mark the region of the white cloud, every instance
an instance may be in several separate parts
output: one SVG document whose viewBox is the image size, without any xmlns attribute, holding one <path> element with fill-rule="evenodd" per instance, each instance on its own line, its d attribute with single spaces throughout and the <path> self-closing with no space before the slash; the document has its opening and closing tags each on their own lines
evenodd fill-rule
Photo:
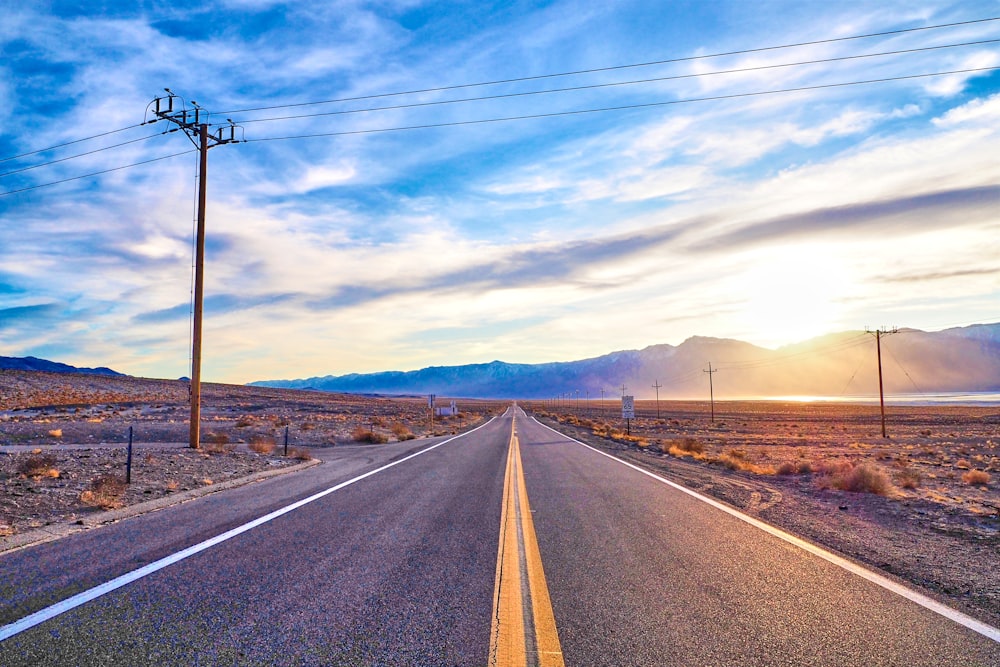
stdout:
<svg viewBox="0 0 1000 667">
<path fill-rule="evenodd" d="M 990 97 L 975 99 L 963 105 L 950 109 L 939 117 L 932 119 L 935 126 L 945 128 L 970 124 L 996 124 L 997 119 L 1000 119 L 1000 94 L 995 94 Z"/>
</svg>

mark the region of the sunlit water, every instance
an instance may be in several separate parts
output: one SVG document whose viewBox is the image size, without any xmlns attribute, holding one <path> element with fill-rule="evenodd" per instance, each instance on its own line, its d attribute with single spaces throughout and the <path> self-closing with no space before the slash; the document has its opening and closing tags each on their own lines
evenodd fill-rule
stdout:
<svg viewBox="0 0 1000 667">
<path fill-rule="evenodd" d="M 892 394 L 885 397 L 885 404 L 890 405 L 951 405 L 984 406 L 1000 405 L 1000 392 L 942 392 L 934 393 Z M 815 396 L 793 395 L 791 396 L 769 397 L 758 398 L 754 400 L 802 402 L 825 402 L 859 404 L 879 404 L 879 395 L 855 396 Z"/>
</svg>

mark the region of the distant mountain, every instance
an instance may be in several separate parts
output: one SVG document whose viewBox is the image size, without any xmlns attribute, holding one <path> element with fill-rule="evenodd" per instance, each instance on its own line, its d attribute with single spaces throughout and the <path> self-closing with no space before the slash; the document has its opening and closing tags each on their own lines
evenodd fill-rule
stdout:
<svg viewBox="0 0 1000 667">
<path fill-rule="evenodd" d="M 829 396 L 869 396 L 878 394 L 878 383 L 875 335 L 857 331 L 833 334 L 773 350 L 730 339 L 692 337 L 677 346 L 662 344 L 578 361 L 535 364 L 519 364 L 496 361 L 484 364 L 432 367 L 410 372 L 388 372 L 253 382 L 257 386 L 305 388 L 352 393 L 421 394 L 492 398 L 547 398 L 567 394 L 586 398 L 617 397 L 623 392 L 647 399 L 655 396 L 654 383 L 660 383 L 660 398 L 702 398 L 708 395 L 708 364 L 712 364 L 715 395 L 719 398 L 768 397 L 802 395 Z M 887 393 L 1000 392 L 1000 324 L 987 324 L 934 332 L 907 329 L 881 337 L 883 375 Z"/>
<path fill-rule="evenodd" d="M 8 357 L 0 356 L 0 370 L 11 370 L 34 371 L 96 375 L 122 376 L 125 375 L 105 367 L 91 368 L 79 368 L 67 364 L 45 360 L 34 357 Z"/>
</svg>

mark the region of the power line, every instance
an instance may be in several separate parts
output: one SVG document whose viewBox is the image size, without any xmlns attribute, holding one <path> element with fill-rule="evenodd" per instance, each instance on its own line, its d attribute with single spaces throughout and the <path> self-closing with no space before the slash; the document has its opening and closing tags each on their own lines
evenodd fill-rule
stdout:
<svg viewBox="0 0 1000 667">
<path fill-rule="evenodd" d="M 730 363 L 724 362 L 717 367 L 727 370 L 747 370 L 776 365 L 804 356 L 813 356 L 817 354 L 841 352 L 858 347 L 868 342 L 867 334 L 860 333 L 853 336 L 826 346 L 796 352 L 764 360 Z"/>
<path fill-rule="evenodd" d="M 848 41 L 992 22 L 997 21 L 1000 17 L 987 17 L 979 19 L 841 37 L 746 49 L 620 65 L 586 69 L 455 85 L 332 99 L 256 107 L 216 112 L 222 114 L 232 114 L 354 101 L 358 101 L 414 94 L 441 92 L 450 90 L 497 85 L 619 70 L 674 63 L 687 62 L 729 56 Z M 143 126 L 144 122 L 6 157 L 0 158 L 0 162 L 10 161 L 118 133 Z"/>
<path fill-rule="evenodd" d="M 91 136 L 73 140 L 45 148 L 35 150 L 10 157 L 0 158 L 0 162 L 9 161 L 64 147 L 118 133 L 139 127 L 146 123 L 140 123 L 126 127 L 108 131 Z"/>
<path fill-rule="evenodd" d="M 33 165 L 2 173 L 0 173 L 0 178 L 34 169 L 59 163 L 109 150 L 123 146 L 147 140 L 159 136 L 164 133 L 157 133 L 159 134 L 142 137 L 81 153 Z"/>
<path fill-rule="evenodd" d="M 183 155 L 196 152 L 197 148 L 150 159 L 145 160 L 121 166 L 81 175 L 50 182 L 39 184 L 5 192 L 0 192 L 0 197 L 59 184 L 126 169 Z"/>
<path fill-rule="evenodd" d="M 571 71 L 472 83 L 350 97 L 221 111 L 216 113 L 225 114 L 234 114 L 277 109 L 366 100 L 406 95 L 439 92 L 467 88 L 488 86 L 578 75 L 604 72 L 666 64 L 695 61 L 705 59 L 764 52 L 768 51 L 877 37 L 997 21 L 1000 17 L 990 17 L 981 19 L 896 30 L 788 44 L 682 57 L 637 63 Z"/>
<path fill-rule="evenodd" d="M 716 101 L 795 92 L 799 92 L 878 83 L 882 83 L 967 73 L 981 72 L 999 70 L 1000 66 L 971 68 L 932 73 L 899 76 L 859 81 L 836 83 L 799 87 L 675 100 L 557 112 L 521 115 L 483 119 L 380 128 L 365 129 L 273 137 L 245 139 L 245 143 L 367 134 L 387 132 L 417 130 L 535 119 L 647 108 L 699 102 Z"/>
<path fill-rule="evenodd" d="M 364 113 L 379 111 L 435 106 L 471 102 L 513 98 L 564 92 L 569 92 L 641 84 L 728 74 L 741 73 L 859 59 L 912 53 L 1000 42 L 1000 38 L 978 41 L 875 53 L 835 57 L 787 63 L 774 64 L 690 74 L 675 75 L 617 82 L 592 84 L 559 88 L 444 100 L 410 103 L 386 106 L 291 115 L 265 118 L 240 119 L 236 122 L 243 124 Z"/>
</svg>

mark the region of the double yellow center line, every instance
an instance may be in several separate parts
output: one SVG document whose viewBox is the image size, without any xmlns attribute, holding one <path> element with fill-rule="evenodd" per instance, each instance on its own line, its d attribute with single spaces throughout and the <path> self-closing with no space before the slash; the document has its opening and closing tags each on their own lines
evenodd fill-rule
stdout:
<svg viewBox="0 0 1000 667">
<path fill-rule="evenodd" d="M 516 666 L 563 667 L 564 663 L 529 506 L 515 425 L 512 426 L 505 476 L 494 597 L 494 610 L 490 646 L 490 665 L 501 667 Z"/>
</svg>

